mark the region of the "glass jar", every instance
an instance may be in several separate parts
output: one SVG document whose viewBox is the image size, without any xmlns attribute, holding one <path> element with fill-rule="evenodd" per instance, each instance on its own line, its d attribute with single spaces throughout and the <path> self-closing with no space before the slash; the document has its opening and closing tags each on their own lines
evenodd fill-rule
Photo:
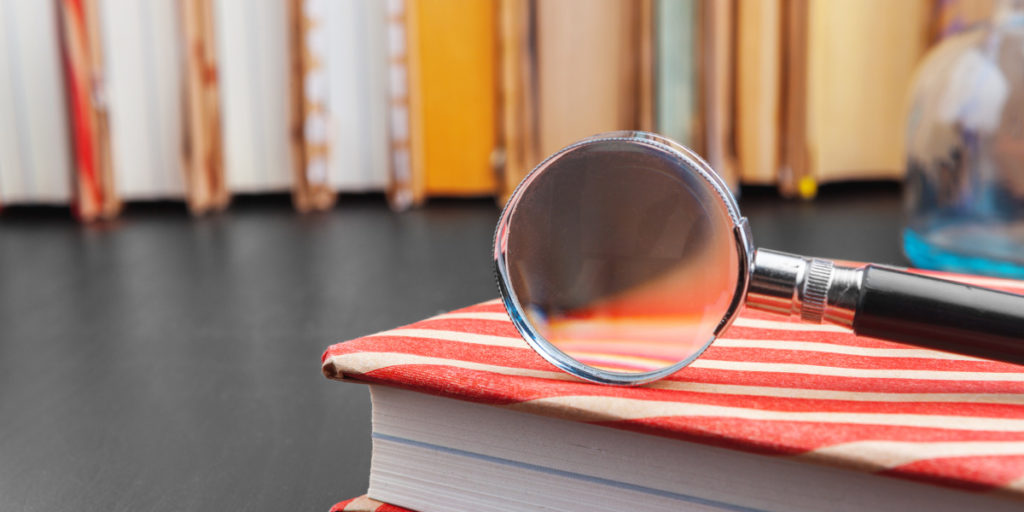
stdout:
<svg viewBox="0 0 1024 512">
<path fill-rule="evenodd" d="M 948 38 L 931 50 L 919 69 L 911 93 L 907 130 L 905 204 L 908 217 L 903 239 L 905 254 L 916 267 L 1011 277 L 1024 278 L 1024 1 L 1002 0 L 990 22 Z"/>
</svg>

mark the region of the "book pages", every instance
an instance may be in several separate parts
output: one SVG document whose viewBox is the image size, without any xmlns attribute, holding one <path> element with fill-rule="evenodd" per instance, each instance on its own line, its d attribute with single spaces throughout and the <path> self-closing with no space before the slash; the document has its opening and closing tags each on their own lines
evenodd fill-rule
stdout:
<svg viewBox="0 0 1024 512">
<path fill-rule="evenodd" d="M 325 20 L 327 46 L 323 56 L 327 77 L 326 107 L 329 119 L 328 139 L 331 149 L 328 158 L 328 181 L 335 190 L 355 192 L 382 191 L 387 187 L 389 170 L 388 145 L 388 15 L 386 2 L 375 0 L 352 0 L 344 2 L 326 2 Z"/>
<path fill-rule="evenodd" d="M 37 203 L 67 204 L 71 198 L 72 168 L 66 95 L 63 86 L 64 79 L 61 64 L 57 4 L 49 1 L 29 2 L 18 0 L 0 0 L 0 204 Z"/>
<path fill-rule="evenodd" d="M 289 145 L 291 139 L 289 117 L 289 61 L 288 18 L 286 4 L 275 0 L 216 0 L 214 15 L 216 31 L 221 91 L 226 175 L 229 188 L 235 193 L 245 193 L 289 190 L 293 181 L 293 167 Z"/>
<path fill-rule="evenodd" d="M 183 139 L 183 79 L 180 17 L 176 0 L 99 0 L 99 15 L 105 61 L 106 95 L 109 114 L 113 166 L 118 194 L 125 200 L 182 198 L 185 191 L 182 155 Z"/>
</svg>

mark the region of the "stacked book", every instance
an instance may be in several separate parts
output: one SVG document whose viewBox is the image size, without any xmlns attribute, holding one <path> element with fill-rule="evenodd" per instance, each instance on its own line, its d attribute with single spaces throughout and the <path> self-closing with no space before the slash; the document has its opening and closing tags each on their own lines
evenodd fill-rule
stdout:
<svg viewBox="0 0 1024 512">
<path fill-rule="evenodd" d="M 323 356 L 322 369 L 327 378 L 369 384 L 373 402 L 373 455 L 368 496 L 340 503 L 333 510 L 359 511 L 608 510 L 810 511 L 815 510 L 1020 510 L 1024 503 L 1024 367 L 905 346 L 857 336 L 839 327 L 798 324 L 747 309 L 700 359 L 671 377 L 642 387 L 609 387 L 582 382 L 553 368 L 523 343 L 498 301 L 491 301 L 330 347 Z M 1024 282 L 954 276 L 958 280 L 1024 293 Z"/>
</svg>

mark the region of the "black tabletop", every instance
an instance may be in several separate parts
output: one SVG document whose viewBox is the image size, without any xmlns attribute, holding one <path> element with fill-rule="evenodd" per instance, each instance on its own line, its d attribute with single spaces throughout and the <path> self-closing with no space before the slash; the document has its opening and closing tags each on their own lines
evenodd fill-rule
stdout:
<svg viewBox="0 0 1024 512">
<path fill-rule="evenodd" d="M 0 510 L 51 511 L 248 510 L 326 510 L 334 502 L 365 492 L 370 459 L 370 404 L 365 386 L 326 381 L 319 373 L 319 354 L 331 343 L 404 324 L 441 312 L 496 297 L 489 250 L 498 210 L 492 201 L 435 201 L 420 210 L 399 214 L 388 211 L 381 197 L 343 197 L 337 208 L 326 214 L 299 216 L 283 198 L 241 199 L 224 215 L 191 219 L 180 205 L 132 205 L 119 222 L 86 228 L 68 220 L 66 210 L 10 209 L 0 214 Z M 810 255 L 906 264 L 899 250 L 900 206 L 898 187 L 878 184 L 825 188 L 815 202 L 784 201 L 768 190 L 746 190 L 740 202 L 759 246 Z"/>
</svg>

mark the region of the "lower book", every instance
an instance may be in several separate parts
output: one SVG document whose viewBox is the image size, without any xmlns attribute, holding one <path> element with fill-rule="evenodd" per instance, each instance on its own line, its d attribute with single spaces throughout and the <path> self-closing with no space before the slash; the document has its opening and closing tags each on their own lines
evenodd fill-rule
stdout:
<svg viewBox="0 0 1024 512">
<path fill-rule="evenodd" d="M 1024 369 L 1018 366 L 916 348 L 860 337 L 836 327 L 795 324 L 746 311 L 700 360 L 667 379 L 643 387 L 623 388 L 582 383 L 548 365 L 522 342 L 498 301 L 493 301 L 333 346 L 323 356 L 323 371 L 329 378 L 369 383 L 373 404 L 373 454 L 368 497 L 416 511 L 626 510 L 777 511 L 846 510 L 1020 510 L 1024 505 Z M 987 280 L 985 284 L 1020 293 L 1024 283 Z M 403 510 L 396 508 L 355 508 L 352 501 L 338 510 Z"/>
<path fill-rule="evenodd" d="M 414 512 L 403 508 L 387 504 L 370 498 L 364 495 L 359 497 L 346 500 L 338 503 L 331 507 L 330 512 Z"/>
</svg>

